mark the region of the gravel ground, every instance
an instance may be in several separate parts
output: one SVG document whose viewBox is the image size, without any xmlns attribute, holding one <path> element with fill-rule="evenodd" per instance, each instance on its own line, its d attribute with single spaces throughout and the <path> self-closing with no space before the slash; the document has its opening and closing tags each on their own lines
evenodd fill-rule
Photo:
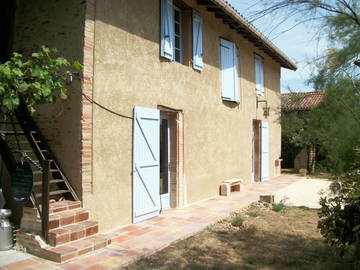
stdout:
<svg viewBox="0 0 360 270">
<path fill-rule="evenodd" d="M 328 180 L 320 179 L 304 179 L 305 180 L 301 180 L 289 186 L 274 193 L 275 197 L 275 202 L 278 203 L 283 200 L 286 205 L 295 206 L 302 206 L 311 208 L 316 209 L 320 208 L 319 201 L 320 197 L 329 194 L 329 185 L 332 183 Z"/>
</svg>

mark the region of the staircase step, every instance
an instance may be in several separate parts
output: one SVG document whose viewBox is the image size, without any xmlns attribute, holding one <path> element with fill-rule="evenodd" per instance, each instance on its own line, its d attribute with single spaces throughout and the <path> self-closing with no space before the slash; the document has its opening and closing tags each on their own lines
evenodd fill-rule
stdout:
<svg viewBox="0 0 360 270">
<path fill-rule="evenodd" d="M 91 236 L 75 241 L 70 242 L 56 247 L 52 247 L 44 244 L 39 238 L 39 236 L 35 236 L 28 233 L 26 233 L 19 231 L 21 232 L 17 232 L 17 240 L 26 248 L 28 252 L 39 257 L 60 263 L 68 261 L 76 257 L 105 247 L 111 243 L 110 237 L 102 234 Z"/>
<path fill-rule="evenodd" d="M 42 174 L 42 171 L 38 170 L 34 170 L 33 173 L 34 174 Z M 59 172 L 59 170 L 57 169 L 50 169 L 51 174 L 53 172 Z"/>
<path fill-rule="evenodd" d="M 51 181 L 50 179 L 50 184 L 65 182 L 65 180 L 63 179 L 52 179 Z M 33 183 L 35 186 L 42 185 L 42 181 L 37 181 Z"/>
<path fill-rule="evenodd" d="M 55 190 L 57 191 L 53 191 L 49 192 L 50 196 L 63 194 L 70 193 L 72 192 L 69 190 Z M 38 198 L 42 197 L 42 193 L 37 193 L 36 196 Z"/>
<path fill-rule="evenodd" d="M 26 134 L 22 131 L 17 131 L 16 133 L 12 130 L 3 130 L 1 131 L 0 132 L 1 133 L 2 133 L 6 135 L 24 135 Z M 31 134 L 35 134 L 37 132 L 35 131 L 30 131 Z"/>
<path fill-rule="evenodd" d="M 49 204 L 49 216 L 50 218 L 53 214 L 57 214 L 71 210 L 86 210 L 81 208 L 81 201 L 76 201 L 64 200 L 62 201 L 54 202 Z M 25 214 L 29 216 L 39 217 L 39 215 L 36 207 L 23 207 L 23 214 Z M 42 208 L 40 203 L 39 207 Z"/>
<path fill-rule="evenodd" d="M 54 252 L 60 260 L 59 261 L 59 262 L 63 262 L 72 258 L 100 249 L 105 247 L 111 243 L 110 239 L 103 235 L 94 235 L 96 236 L 92 236 L 76 241 L 57 247 L 50 248 L 49 251 Z"/>
<path fill-rule="evenodd" d="M 51 214 L 49 217 L 49 230 L 53 229 L 80 222 L 88 220 L 89 216 L 89 212 L 86 209 L 78 208 L 73 210 L 68 210 Z"/>
<path fill-rule="evenodd" d="M 82 202 L 78 201 L 62 200 L 64 201 L 53 202 L 55 203 L 50 203 L 49 208 L 49 214 L 57 213 L 60 212 L 68 210 L 76 209 L 81 207 L 81 203 Z"/>
<path fill-rule="evenodd" d="M 89 220 L 85 220 L 87 221 L 84 221 L 58 228 L 50 230 L 49 233 L 49 244 L 52 246 L 57 246 L 68 242 L 77 240 L 96 234 L 98 231 L 98 222 Z"/>
</svg>

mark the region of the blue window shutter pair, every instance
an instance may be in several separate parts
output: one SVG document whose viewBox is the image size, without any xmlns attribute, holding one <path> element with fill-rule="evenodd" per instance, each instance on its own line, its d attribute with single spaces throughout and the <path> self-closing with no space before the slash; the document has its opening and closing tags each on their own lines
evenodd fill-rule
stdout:
<svg viewBox="0 0 360 270">
<path fill-rule="evenodd" d="M 265 92 L 264 91 L 264 72 L 263 61 L 261 57 L 256 55 L 255 56 L 255 61 L 256 87 L 256 93 L 259 95 L 264 96 Z"/>
<path fill-rule="evenodd" d="M 237 62 L 236 48 L 235 44 L 226 40 L 222 39 L 220 40 L 221 54 L 221 75 L 222 93 L 222 97 L 224 100 L 231 101 L 240 102 L 238 85 L 238 81 Z"/>
<path fill-rule="evenodd" d="M 166 58 L 170 60 L 174 60 L 174 42 L 175 38 L 174 27 L 174 13 L 173 4 L 172 0 L 161 0 L 161 56 Z M 203 69 L 203 63 L 202 40 L 202 20 L 200 14 L 193 10 L 192 20 L 193 30 L 193 68 L 200 71 Z"/>
<path fill-rule="evenodd" d="M 203 69 L 203 61 L 202 40 L 202 19 L 199 13 L 193 10 L 192 16 L 193 36 L 193 68 L 196 70 L 202 71 Z"/>
</svg>

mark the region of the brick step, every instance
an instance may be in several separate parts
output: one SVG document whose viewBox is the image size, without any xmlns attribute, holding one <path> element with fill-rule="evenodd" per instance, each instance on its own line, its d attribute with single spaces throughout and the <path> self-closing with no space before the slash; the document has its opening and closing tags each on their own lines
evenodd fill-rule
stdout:
<svg viewBox="0 0 360 270">
<path fill-rule="evenodd" d="M 80 201 L 76 201 L 62 200 L 64 201 L 60 201 L 52 203 L 49 204 L 49 215 L 66 211 L 71 210 L 77 209 L 81 207 L 81 203 Z M 23 214 L 25 214 L 28 216 L 40 217 L 36 207 L 23 207 Z M 41 210 L 41 206 L 40 204 L 40 208 Z"/>
<path fill-rule="evenodd" d="M 89 218 L 89 211 L 85 209 L 81 208 L 76 208 L 72 210 L 68 210 L 54 213 L 49 215 L 49 230 L 58 228 L 72 224 L 88 220 Z"/>
<path fill-rule="evenodd" d="M 61 263 L 68 261 L 76 257 L 105 247 L 111 243 L 111 239 L 105 235 L 99 234 L 87 237 L 80 240 L 70 242 L 56 247 L 52 247 L 45 244 L 39 236 L 19 231 L 21 232 L 17 232 L 17 238 L 20 243 L 27 249 L 27 252 L 39 257 L 56 262 Z"/>
<path fill-rule="evenodd" d="M 77 240 L 96 234 L 98 231 L 98 222 L 89 220 L 85 220 L 87 221 L 84 221 L 65 226 L 54 229 L 49 230 L 49 243 L 51 246 L 55 246 Z"/>
<path fill-rule="evenodd" d="M 76 201 L 64 200 L 58 202 L 50 203 L 49 208 L 49 214 L 57 213 L 63 211 L 75 209 L 81 207 L 81 203 L 80 201 Z"/>
</svg>

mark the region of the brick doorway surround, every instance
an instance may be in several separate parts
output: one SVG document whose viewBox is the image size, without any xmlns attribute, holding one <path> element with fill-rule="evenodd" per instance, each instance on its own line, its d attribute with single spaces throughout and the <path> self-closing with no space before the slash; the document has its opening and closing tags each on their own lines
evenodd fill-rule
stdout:
<svg viewBox="0 0 360 270">
<path fill-rule="evenodd" d="M 171 168 L 170 199 L 170 208 L 179 208 L 184 207 L 187 203 L 186 189 L 186 185 L 184 177 L 184 143 L 183 114 L 182 110 L 177 109 L 173 109 L 165 106 L 159 105 L 158 108 L 161 112 L 161 114 L 166 114 L 171 122 L 172 127 L 173 127 L 171 136 L 173 142 L 171 146 L 171 161 L 173 165 Z"/>
</svg>

